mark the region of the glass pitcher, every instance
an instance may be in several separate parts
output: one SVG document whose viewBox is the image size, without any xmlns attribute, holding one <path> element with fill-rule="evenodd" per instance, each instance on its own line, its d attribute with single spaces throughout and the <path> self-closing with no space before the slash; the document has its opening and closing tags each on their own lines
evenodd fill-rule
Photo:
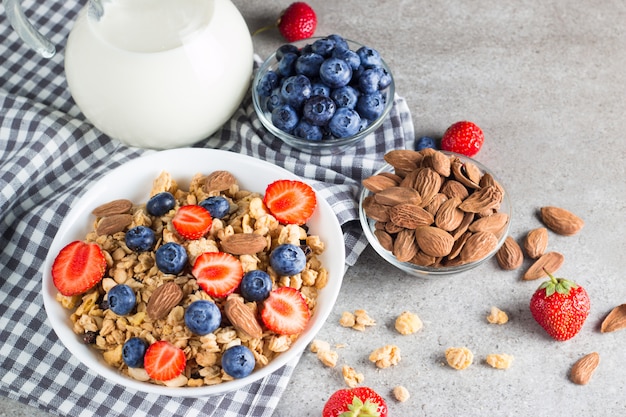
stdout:
<svg viewBox="0 0 626 417">
<path fill-rule="evenodd" d="M 81 10 L 70 32 L 65 50 L 65 73 L 72 97 L 85 116 L 102 132 L 128 145 L 156 149 L 164 149 L 187 146 L 211 135 L 229 119 L 239 106 L 249 87 L 253 66 L 252 40 L 244 19 L 230 0 L 89 0 L 88 4 Z M 24 16 L 18 0 L 3 0 L 7 17 L 22 39 L 44 57 L 53 57 L 56 48 L 35 30 Z"/>
</svg>

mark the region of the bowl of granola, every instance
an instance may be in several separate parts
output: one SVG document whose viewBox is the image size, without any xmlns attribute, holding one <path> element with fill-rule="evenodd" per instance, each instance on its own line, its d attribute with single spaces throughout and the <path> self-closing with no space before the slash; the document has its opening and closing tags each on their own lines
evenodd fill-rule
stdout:
<svg viewBox="0 0 626 417">
<path fill-rule="evenodd" d="M 170 396 L 203 397 L 237 390 L 278 370 L 303 351 L 325 322 L 335 302 L 344 275 L 345 255 L 342 230 L 331 207 L 303 180 L 288 171 L 267 162 L 236 153 L 210 149 L 177 149 L 152 153 L 126 163 L 108 173 L 81 196 L 66 215 L 52 243 L 43 270 L 43 300 L 50 323 L 65 347 L 92 371 L 120 385 L 144 392 Z"/>
<path fill-rule="evenodd" d="M 494 256 L 508 235 L 511 216 L 511 203 L 505 189 L 492 171 L 474 159 L 456 153 L 426 149 L 419 151 L 401 149 L 388 152 L 384 157 L 386 164 L 371 176 L 364 180 L 359 203 L 360 222 L 368 241 L 379 255 L 388 262 L 408 274 L 420 277 L 442 276 L 460 273 L 479 266 Z"/>
</svg>

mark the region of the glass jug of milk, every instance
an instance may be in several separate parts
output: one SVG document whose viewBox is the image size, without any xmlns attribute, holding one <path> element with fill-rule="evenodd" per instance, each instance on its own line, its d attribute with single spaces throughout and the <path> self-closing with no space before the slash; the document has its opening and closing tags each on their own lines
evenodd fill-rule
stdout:
<svg viewBox="0 0 626 417">
<path fill-rule="evenodd" d="M 102 132 L 130 146 L 158 149 L 164 149 L 187 146 L 208 137 L 222 126 L 236 111 L 248 89 L 253 67 L 252 40 L 245 21 L 230 0 L 90 0 L 80 12 L 68 38 L 65 50 L 65 72 L 71 94 L 84 115 Z M 8 19 L 23 40 L 45 57 L 54 56 L 55 47 L 37 32 L 24 16 L 18 0 L 3 0 Z"/>
</svg>

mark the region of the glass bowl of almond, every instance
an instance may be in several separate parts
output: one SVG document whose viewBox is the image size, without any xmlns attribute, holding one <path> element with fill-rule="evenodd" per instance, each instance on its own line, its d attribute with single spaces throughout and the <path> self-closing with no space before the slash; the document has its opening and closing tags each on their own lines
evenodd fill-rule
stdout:
<svg viewBox="0 0 626 417">
<path fill-rule="evenodd" d="M 385 260 L 408 274 L 421 277 L 456 274 L 479 266 L 495 255 L 507 237 L 511 218 L 511 206 L 509 197 L 501 183 L 489 169 L 475 160 L 459 154 L 429 149 L 418 151 L 398 148 L 384 155 L 386 164 L 371 176 L 363 180 L 359 204 L 359 215 L 361 224 L 368 241 L 379 255 Z"/>
</svg>

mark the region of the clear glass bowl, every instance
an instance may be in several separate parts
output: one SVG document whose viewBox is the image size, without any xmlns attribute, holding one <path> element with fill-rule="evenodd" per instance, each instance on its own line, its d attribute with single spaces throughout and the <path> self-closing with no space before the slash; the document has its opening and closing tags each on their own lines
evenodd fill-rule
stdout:
<svg viewBox="0 0 626 417">
<path fill-rule="evenodd" d="M 480 266 L 494 256 L 503 244 L 508 234 L 510 228 L 512 208 L 509 196 L 502 184 L 494 174 L 488 168 L 476 161 L 463 155 L 450 152 L 443 152 L 444 154 L 457 157 L 464 163 L 472 163 L 480 170 L 481 175 L 487 173 L 491 175 L 503 191 L 503 199 L 497 212 L 508 214 L 508 220 L 503 229 L 499 232 L 498 241 L 496 247 L 481 259 L 460 265 L 448 266 L 422 266 L 409 262 L 401 262 L 389 251 L 382 246 L 374 234 L 376 221 L 367 217 L 364 208 L 364 199 L 373 193 L 364 187 L 360 193 L 359 204 L 359 217 L 361 225 L 368 241 L 375 251 L 385 260 L 394 266 L 408 274 L 418 277 L 425 277 L 442 276 L 458 274 Z M 394 169 L 391 165 L 387 164 L 374 174 L 375 175 L 385 172 L 393 173 Z"/>
<path fill-rule="evenodd" d="M 393 105 L 393 101 L 395 92 L 395 83 L 390 69 L 383 59 L 382 65 L 391 77 L 391 82 L 389 86 L 381 91 L 386 100 L 386 105 L 380 117 L 372 122 L 363 130 L 353 136 L 342 138 L 327 138 L 317 141 L 308 140 L 292 135 L 281 130 L 274 125 L 271 120 L 271 114 L 266 107 L 266 103 L 267 99 L 258 95 L 257 90 L 257 86 L 265 74 L 270 70 L 276 70 L 278 66 L 278 62 L 276 58 L 276 53 L 273 53 L 260 67 L 256 73 L 252 85 L 252 96 L 254 108 L 263 126 L 273 135 L 287 144 L 295 148 L 308 153 L 325 155 L 340 153 L 353 146 L 375 131 L 381 125 L 388 115 Z M 308 39 L 291 43 L 300 48 L 312 43 L 318 38 L 310 38 Z M 350 40 L 346 40 L 351 50 L 355 51 L 363 45 Z"/>
</svg>

